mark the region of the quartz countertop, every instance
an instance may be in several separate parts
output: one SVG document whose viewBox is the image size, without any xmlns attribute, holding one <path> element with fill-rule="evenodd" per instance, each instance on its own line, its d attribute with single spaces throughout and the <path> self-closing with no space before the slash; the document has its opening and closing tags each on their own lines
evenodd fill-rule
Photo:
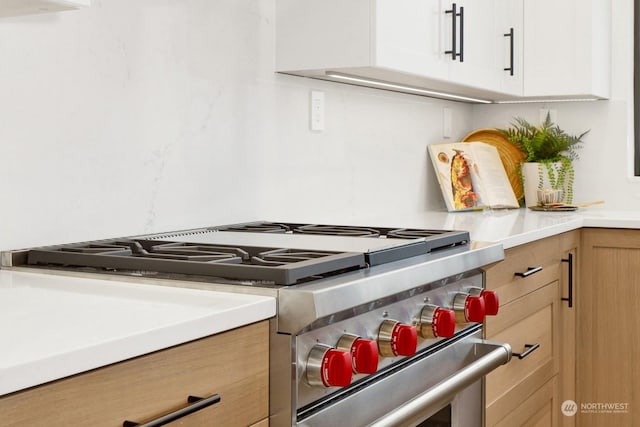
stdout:
<svg viewBox="0 0 640 427">
<path fill-rule="evenodd" d="M 494 211 L 480 212 L 482 217 L 477 219 L 470 230 L 472 240 L 479 240 L 497 242 L 501 242 L 505 249 L 565 232 L 585 227 L 620 228 L 640 229 L 640 212 L 622 211 L 610 211 L 593 208 L 582 208 L 574 212 L 537 212 L 526 209 L 521 209 L 510 211 Z"/>
<path fill-rule="evenodd" d="M 420 214 L 410 215 L 396 215 L 384 218 L 378 217 L 362 218 L 358 225 L 410 227 L 419 228 L 459 230 L 468 230 L 473 241 L 497 242 L 502 243 L 505 249 L 568 231 L 584 227 L 623 228 L 640 229 L 640 212 L 632 211 L 615 211 L 603 209 L 599 206 L 582 208 L 572 212 L 539 212 L 524 208 L 515 209 L 456 212 L 426 211 Z"/>
<path fill-rule="evenodd" d="M 276 302 L 272 297 L 129 283 L 117 281 L 0 270 L 0 375 L 0 396 L 12 392 L 221 332 L 275 316 Z"/>
</svg>

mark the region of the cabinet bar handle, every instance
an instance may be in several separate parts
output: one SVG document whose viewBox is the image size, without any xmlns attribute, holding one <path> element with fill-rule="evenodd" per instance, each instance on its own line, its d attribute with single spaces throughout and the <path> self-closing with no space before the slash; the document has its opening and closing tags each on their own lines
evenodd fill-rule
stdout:
<svg viewBox="0 0 640 427">
<path fill-rule="evenodd" d="M 540 344 L 536 343 L 538 344 L 525 344 L 524 347 L 524 351 L 521 353 L 513 353 L 513 356 L 517 356 L 519 359 L 523 359 L 540 347 Z"/>
<path fill-rule="evenodd" d="M 454 60 L 458 57 L 457 50 L 457 24 L 456 26 L 457 20 L 457 4 L 453 2 L 451 11 L 446 9 L 445 14 L 451 13 L 452 17 L 452 46 L 451 50 L 445 51 L 445 54 L 451 54 L 451 59 Z"/>
<path fill-rule="evenodd" d="M 123 427 L 159 427 L 196 412 L 221 401 L 220 395 L 216 394 L 206 398 L 192 396 L 188 396 L 188 401 L 189 405 L 181 409 L 155 419 L 155 420 L 142 424 L 131 421 L 123 421 Z"/>
<path fill-rule="evenodd" d="M 568 262 L 568 298 L 561 298 L 562 301 L 568 301 L 568 307 L 571 308 L 573 307 L 573 254 L 569 253 L 567 259 L 562 259 L 562 262 Z"/>
<path fill-rule="evenodd" d="M 511 27 L 509 33 L 504 34 L 504 37 L 509 37 L 510 39 L 510 65 L 508 68 L 504 68 L 504 71 L 509 71 L 511 76 L 515 75 L 514 74 L 514 29 L 515 28 Z"/>
<path fill-rule="evenodd" d="M 537 266 L 539 267 L 528 267 L 528 268 L 526 272 L 517 272 L 513 274 L 517 276 L 525 278 L 530 276 L 541 271 L 542 271 L 543 267 L 541 266 Z"/>
<path fill-rule="evenodd" d="M 460 60 L 458 61 L 463 62 L 464 60 L 464 7 L 460 7 L 460 11 L 458 15 L 460 19 L 460 50 L 458 54 Z"/>
</svg>

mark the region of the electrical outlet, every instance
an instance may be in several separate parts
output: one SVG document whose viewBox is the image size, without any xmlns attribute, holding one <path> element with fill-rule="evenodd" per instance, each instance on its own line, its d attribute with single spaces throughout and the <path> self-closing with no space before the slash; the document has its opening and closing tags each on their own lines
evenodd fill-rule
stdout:
<svg viewBox="0 0 640 427">
<path fill-rule="evenodd" d="M 324 131 L 325 127 L 325 97 L 324 92 L 320 91 L 311 91 L 310 100 L 310 129 L 313 131 L 320 132 Z"/>
<path fill-rule="evenodd" d="M 449 108 L 443 108 L 443 138 L 451 138 L 452 134 L 452 110 Z"/>
</svg>

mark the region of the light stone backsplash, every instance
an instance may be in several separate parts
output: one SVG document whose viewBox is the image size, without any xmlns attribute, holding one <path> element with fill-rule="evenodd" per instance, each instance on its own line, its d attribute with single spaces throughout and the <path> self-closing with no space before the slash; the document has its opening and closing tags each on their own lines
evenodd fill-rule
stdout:
<svg viewBox="0 0 640 427">
<path fill-rule="evenodd" d="M 539 106 L 475 106 L 273 73 L 274 51 L 274 0 L 92 0 L 92 7 L 61 13 L 0 19 L 0 180 L 2 187 L 0 222 L 0 250 L 164 231 L 258 219 L 281 219 L 330 222 L 357 222 L 363 218 L 404 216 L 445 208 L 425 149 L 429 143 L 442 143 L 442 109 L 453 109 L 453 142 L 477 127 L 504 126 L 514 114 L 536 115 Z M 557 106 L 561 123 L 571 130 L 593 129 L 576 170 L 575 199 L 605 198 L 608 206 L 640 207 L 640 190 L 624 176 L 626 134 L 628 125 L 628 71 L 617 69 L 613 101 Z M 312 89 L 325 92 L 326 131 L 319 133 L 309 131 L 309 94 Z M 614 15 L 626 17 L 627 0 L 614 6 Z M 626 43 L 617 43 L 613 64 L 626 52 Z M 629 25 L 614 26 L 624 37 Z M 631 201 L 622 195 L 633 187 Z M 603 161 L 608 173 L 595 166 Z"/>
</svg>

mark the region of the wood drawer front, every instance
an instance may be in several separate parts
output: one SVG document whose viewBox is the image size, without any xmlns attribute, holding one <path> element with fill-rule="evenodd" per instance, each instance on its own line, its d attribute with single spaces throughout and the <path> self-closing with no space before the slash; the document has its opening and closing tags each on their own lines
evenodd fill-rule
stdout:
<svg viewBox="0 0 640 427">
<path fill-rule="evenodd" d="M 554 238 L 549 238 L 540 241 L 536 241 L 522 246 L 508 249 L 505 253 L 505 260 L 486 269 L 486 289 L 496 290 L 503 305 L 534 291 L 559 278 L 561 273 L 561 253 L 558 240 Z M 542 267 L 541 271 L 534 273 L 527 277 L 518 277 L 515 273 L 522 273 L 533 267 Z"/>
<path fill-rule="evenodd" d="M 209 426 L 213 425 L 246 426 L 268 417 L 268 322 L 265 321 L 216 335 L 67 378 L 0 398 L 0 412 L 3 426 L 51 427 L 77 425 L 121 427 L 124 421 L 146 422 L 186 406 L 188 395 L 203 397 L 220 394 L 221 402 L 169 424 L 173 426 Z"/>
<path fill-rule="evenodd" d="M 522 360 L 515 355 L 509 363 L 498 368 L 486 377 L 486 394 L 487 416 L 497 420 L 511 411 L 530 395 L 532 390 L 536 390 L 558 373 L 559 346 L 557 328 L 559 302 L 558 293 L 558 282 L 556 281 L 528 295 L 502 307 L 498 316 L 488 318 L 485 331 L 487 339 L 510 344 L 514 353 L 522 353 L 525 349 L 525 344 L 537 344 L 541 345 Z"/>
<path fill-rule="evenodd" d="M 531 395 L 515 409 L 499 421 L 487 420 L 486 427 L 511 427 L 515 426 L 528 427 L 547 427 L 557 425 L 557 420 L 559 409 L 559 403 L 557 400 L 557 377 L 548 381 Z"/>
</svg>

